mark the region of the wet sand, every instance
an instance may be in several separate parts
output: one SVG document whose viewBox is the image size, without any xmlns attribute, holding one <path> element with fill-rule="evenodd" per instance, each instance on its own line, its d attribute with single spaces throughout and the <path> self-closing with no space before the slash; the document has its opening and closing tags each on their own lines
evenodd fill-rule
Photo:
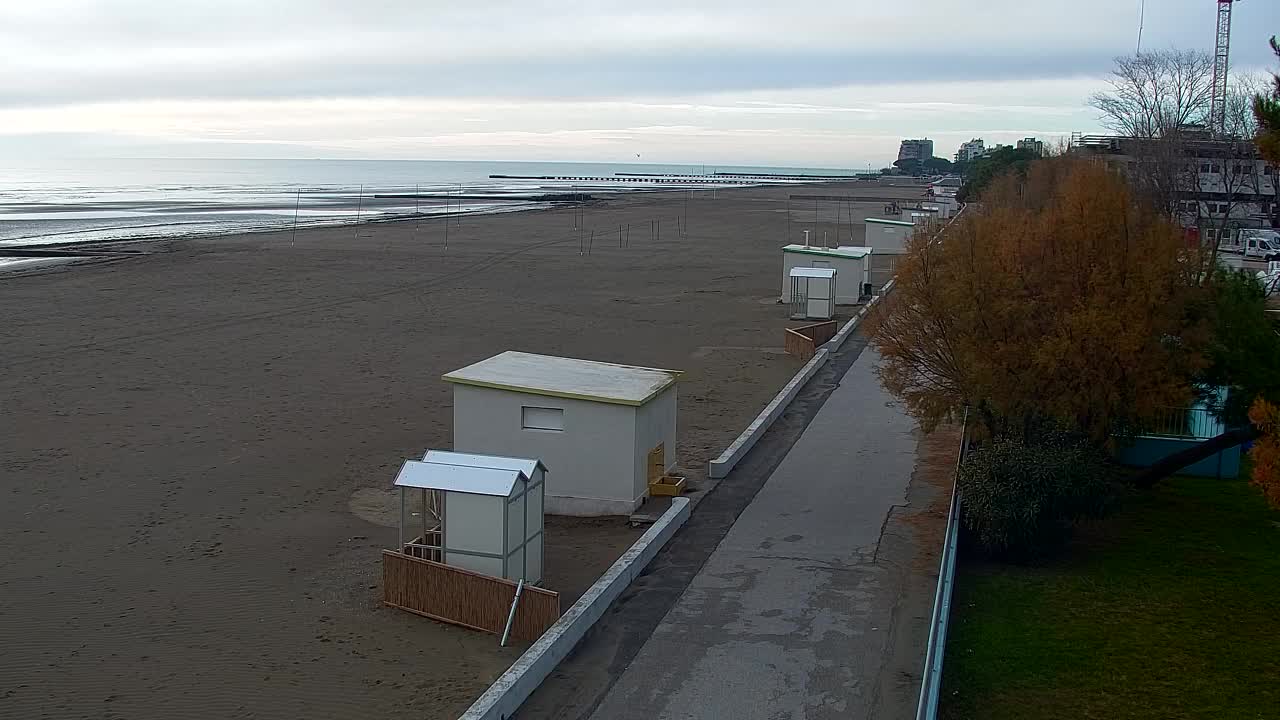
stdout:
<svg viewBox="0 0 1280 720">
<path fill-rule="evenodd" d="M 450 228 L 446 250 L 443 221 L 389 223 L 150 244 L 148 257 L 80 262 L 0 276 L 0 353 L 6 369 L 0 389 L 0 717 L 183 717 L 454 718 L 524 649 L 498 649 L 496 637 L 440 624 L 379 605 L 379 549 L 395 543 L 386 490 L 403 458 L 450 446 L 451 395 L 440 374 L 509 348 L 681 370 L 678 454 L 695 487 L 705 487 L 705 463 L 731 441 L 800 365 L 782 352 L 779 246 L 787 242 L 786 195 L 804 189 L 784 187 L 697 193 L 688 203 L 688 237 L 677 234 L 683 194 L 635 194 L 583 209 L 580 224 L 597 232 L 589 250 L 571 209 L 469 218 Z M 549 519 L 547 583 L 568 606 L 639 534 L 620 520 Z M 790 235 L 837 224 L 834 206 L 815 220 L 796 209 Z M 824 186 L 826 191 L 907 195 L 912 189 Z M 618 248 L 618 227 L 631 223 L 630 246 Z M 661 219 L 662 238 L 651 239 L 648 222 Z M 871 204 L 857 207 L 854 218 L 879 214 Z"/>
</svg>

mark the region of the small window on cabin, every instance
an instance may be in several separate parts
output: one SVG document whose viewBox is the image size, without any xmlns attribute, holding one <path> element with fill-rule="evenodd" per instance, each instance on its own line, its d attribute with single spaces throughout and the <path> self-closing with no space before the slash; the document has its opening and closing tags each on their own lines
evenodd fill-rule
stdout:
<svg viewBox="0 0 1280 720">
<path fill-rule="evenodd" d="M 563 409 L 557 408 L 550 408 L 522 406 L 521 410 L 522 416 L 522 428 L 528 430 L 555 431 L 564 431 Z"/>
</svg>

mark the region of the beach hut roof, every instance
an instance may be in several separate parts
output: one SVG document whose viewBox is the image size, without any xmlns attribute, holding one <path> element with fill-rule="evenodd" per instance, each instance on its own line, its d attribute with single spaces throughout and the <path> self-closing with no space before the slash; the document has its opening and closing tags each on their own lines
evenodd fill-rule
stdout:
<svg viewBox="0 0 1280 720">
<path fill-rule="evenodd" d="M 541 460 L 435 450 L 430 450 L 423 456 L 423 462 L 457 466 L 487 468 L 503 470 L 513 470 L 521 472 L 528 478 L 532 478 L 535 472 L 541 468 L 545 473 L 547 469 Z"/>
<path fill-rule="evenodd" d="M 835 277 L 836 273 L 835 269 L 829 268 L 796 267 L 790 270 L 790 277 L 819 278 L 824 278 L 829 279 Z"/>
<path fill-rule="evenodd" d="M 517 483 L 529 478 L 520 470 L 453 465 L 430 462 L 408 460 L 403 465 L 394 483 L 395 486 L 492 496 L 510 497 Z"/>
<path fill-rule="evenodd" d="M 783 251 L 804 254 L 857 259 L 861 259 L 873 252 L 872 248 L 860 246 L 842 246 L 834 248 L 824 248 L 811 246 L 807 247 L 800 244 L 791 244 L 784 246 Z"/>
<path fill-rule="evenodd" d="M 635 406 L 643 405 L 676 382 L 679 371 L 625 365 L 512 351 L 505 352 L 444 375 L 443 380 L 453 383 L 540 395 Z"/>
</svg>

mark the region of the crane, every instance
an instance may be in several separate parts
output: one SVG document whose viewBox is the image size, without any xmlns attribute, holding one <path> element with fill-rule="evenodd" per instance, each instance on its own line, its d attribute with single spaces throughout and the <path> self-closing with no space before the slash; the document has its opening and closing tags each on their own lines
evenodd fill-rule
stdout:
<svg viewBox="0 0 1280 720">
<path fill-rule="evenodd" d="M 1216 40 L 1212 77 L 1211 104 L 1209 120 L 1210 128 L 1213 132 L 1220 134 L 1225 131 L 1225 125 L 1229 64 L 1229 52 L 1232 4 L 1239 0 L 1215 0 L 1217 5 Z"/>
</svg>

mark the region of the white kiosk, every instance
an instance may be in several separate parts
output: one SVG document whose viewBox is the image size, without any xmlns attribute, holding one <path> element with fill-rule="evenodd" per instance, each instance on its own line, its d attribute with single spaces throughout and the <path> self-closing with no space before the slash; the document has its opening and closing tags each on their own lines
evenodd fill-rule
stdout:
<svg viewBox="0 0 1280 720">
<path fill-rule="evenodd" d="M 553 514 L 585 516 L 627 515 L 635 511 L 649 493 L 650 476 L 669 472 L 676 466 L 677 380 L 680 372 L 585 360 L 508 351 L 442 376 L 454 386 L 453 430 L 454 448 L 458 451 L 541 458 L 556 469 L 547 480 L 546 510 Z"/>
</svg>

